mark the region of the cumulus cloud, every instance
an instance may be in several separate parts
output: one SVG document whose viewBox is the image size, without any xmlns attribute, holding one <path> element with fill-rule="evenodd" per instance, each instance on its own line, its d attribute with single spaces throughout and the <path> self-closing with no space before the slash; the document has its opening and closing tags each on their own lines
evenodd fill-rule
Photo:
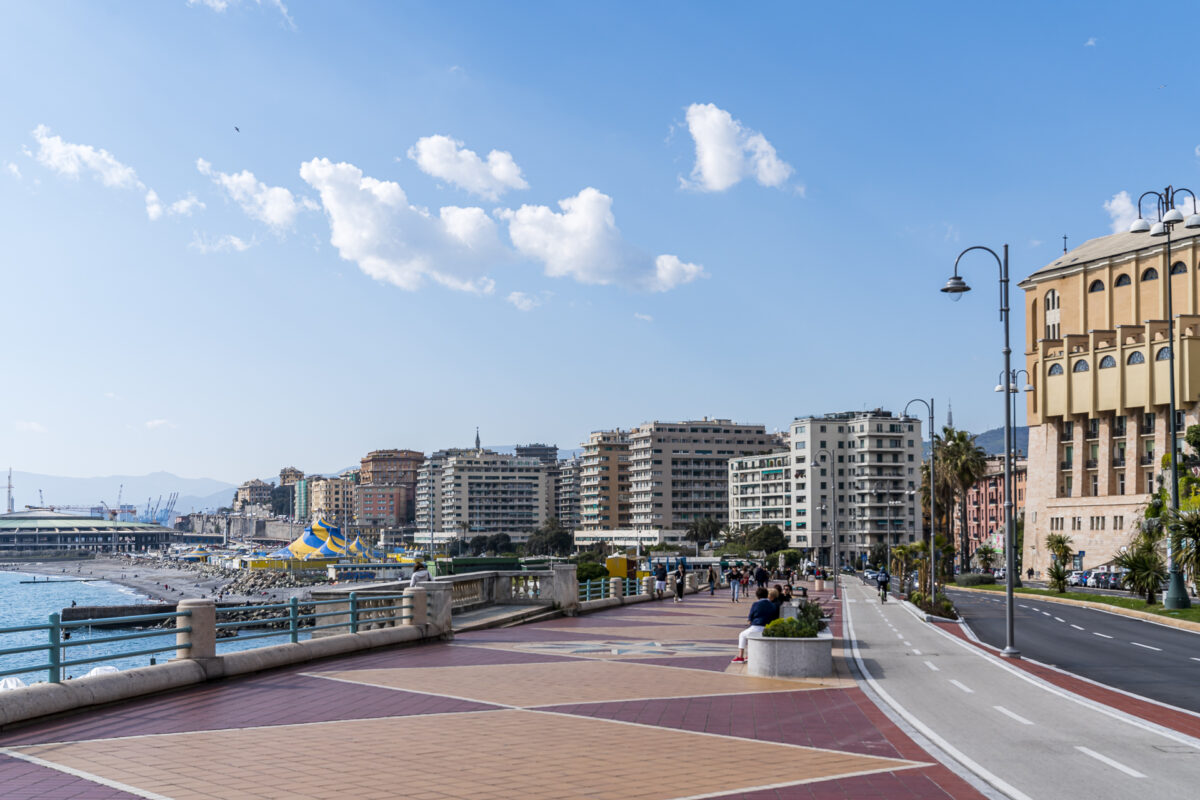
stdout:
<svg viewBox="0 0 1200 800">
<path fill-rule="evenodd" d="M 1121 191 L 1104 203 L 1104 208 L 1109 214 L 1111 221 L 1111 229 L 1113 233 L 1127 232 L 1132 224 L 1138 217 L 1138 212 L 1136 206 L 1127 191 Z"/>
<path fill-rule="evenodd" d="M 213 180 L 248 216 L 265 224 L 279 234 L 291 229 L 299 213 L 306 209 L 314 210 L 319 207 L 310 199 L 296 196 L 286 188 L 278 186 L 269 186 L 258 180 L 252 172 L 245 170 L 234 174 L 224 173 L 213 169 L 212 165 L 203 158 L 198 158 L 196 164 L 199 172 Z"/>
<path fill-rule="evenodd" d="M 153 419 L 145 422 L 144 425 L 146 429 L 153 430 L 167 428 L 173 428 L 176 426 L 167 419 Z"/>
<path fill-rule="evenodd" d="M 615 284 L 655 291 L 665 291 L 704 275 L 701 266 L 683 262 L 676 256 L 664 254 L 652 259 L 625 243 L 617 227 L 612 210 L 612 198 L 589 186 L 576 195 L 559 201 L 560 213 L 545 206 L 525 205 L 515 211 L 505 209 L 496 213 L 508 222 L 510 238 L 519 253 L 543 263 L 545 274 L 551 277 L 570 277 L 582 283 L 606 285 Z"/>
<path fill-rule="evenodd" d="M 681 185 L 685 188 L 712 192 L 725 191 L 745 178 L 752 177 L 761 185 L 775 187 L 782 186 L 794 172 L 793 167 L 778 157 L 775 149 L 762 134 L 746 127 L 726 111 L 710 103 L 689 105 L 686 115 L 687 125 L 695 144 L 696 160 L 689 180 L 681 178 Z"/>
<path fill-rule="evenodd" d="M 145 198 L 147 216 L 152 221 L 159 219 L 165 211 L 156 192 L 152 189 L 147 191 Z"/>
<path fill-rule="evenodd" d="M 134 169 L 122 163 L 106 150 L 87 145 L 66 142 L 60 137 L 52 134 L 46 125 L 37 125 L 32 134 L 39 145 L 34 157 L 37 162 L 61 175 L 76 178 L 88 172 L 105 186 L 119 188 L 144 188 Z"/>
<path fill-rule="evenodd" d="M 23 177 L 18 165 L 12 162 L 6 162 L 5 165 L 6 171 L 10 173 L 15 178 L 19 180 Z"/>
<path fill-rule="evenodd" d="M 646 322 L 653 322 L 654 317 L 648 314 L 640 313 L 634 313 L 633 315 L 635 319 Z"/>
<path fill-rule="evenodd" d="M 19 432 L 30 433 L 37 433 L 39 434 L 47 432 L 47 428 L 40 423 L 33 421 L 15 421 L 14 426 L 15 430 Z"/>
<path fill-rule="evenodd" d="M 477 153 L 464 147 L 462 142 L 440 134 L 419 139 L 415 145 L 408 150 L 407 154 L 423 172 L 452 184 L 470 193 L 495 202 L 501 194 L 511 189 L 527 189 L 528 185 L 521 175 L 521 171 L 509 152 L 492 150 L 484 161 Z"/>
<path fill-rule="evenodd" d="M 506 300 L 520 311 L 527 312 L 543 304 L 541 299 L 520 291 L 513 291 L 507 296 Z"/>
<path fill-rule="evenodd" d="M 199 210 L 203 210 L 207 207 L 203 202 L 197 199 L 195 195 L 189 192 L 185 197 L 171 204 L 167 211 L 172 215 L 189 216 L 195 211 Z"/>
<path fill-rule="evenodd" d="M 187 0 L 188 6 L 202 6 L 210 9 L 218 13 L 222 13 L 228 9 L 230 5 L 237 5 L 241 0 Z M 264 6 L 276 9 L 290 28 L 295 29 L 295 24 L 283 0 L 254 0 L 258 6 Z"/>
<path fill-rule="evenodd" d="M 1084 44 L 1085 47 L 1094 47 L 1097 45 L 1097 41 L 1096 37 L 1089 37 Z"/>
<path fill-rule="evenodd" d="M 204 236 L 195 231 L 192 239 L 188 246 L 203 254 L 218 252 L 244 252 L 257 244 L 255 240 L 247 242 L 237 236 L 228 234 L 213 238 Z"/>
<path fill-rule="evenodd" d="M 354 164 L 316 158 L 301 165 L 300 176 L 317 191 L 331 227 L 330 241 L 343 259 L 354 262 L 366 275 L 410 291 L 419 288 L 427 279 L 456 290 L 491 294 L 495 282 L 484 274 L 487 269 L 508 257 L 499 239 L 496 223 L 478 207 L 442 207 L 437 214 L 411 204 L 400 184 L 368 177 Z"/>
</svg>

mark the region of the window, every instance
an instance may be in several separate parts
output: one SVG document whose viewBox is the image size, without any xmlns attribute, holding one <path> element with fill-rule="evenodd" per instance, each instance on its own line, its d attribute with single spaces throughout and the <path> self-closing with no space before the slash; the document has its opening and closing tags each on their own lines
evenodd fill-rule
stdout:
<svg viewBox="0 0 1200 800">
<path fill-rule="evenodd" d="M 1045 297 L 1045 308 L 1047 311 L 1054 310 L 1059 308 L 1059 299 L 1057 291 L 1052 289 L 1053 290 L 1048 291 Z"/>
<path fill-rule="evenodd" d="M 1142 274 L 1141 278 L 1142 282 L 1156 280 L 1159 278 L 1158 271 L 1152 267 L 1145 270 Z"/>
<path fill-rule="evenodd" d="M 1051 365 L 1048 372 L 1049 376 L 1059 375 L 1063 374 L 1063 368 L 1061 364 L 1056 363 Z"/>
<path fill-rule="evenodd" d="M 1086 360 L 1081 359 L 1074 364 L 1073 369 L 1073 373 L 1079 373 L 1089 371 L 1090 368 Z"/>
<path fill-rule="evenodd" d="M 1131 353 L 1127 359 L 1127 365 L 1141 364 L 1145 362 L 1145 358 L 1142 352 L 1136 351 Z"/>
<path fill-rule="evenodd" d="M 1045 312 L 1045 338 L 1050 339 L 1058 339 L 1060 334 L 1060 326 L 1059 297 L 1056 290 L 1051 290 L 1046 293 L 1044 300 Z"/>
<path fill-rule="evenodd" d="M 1103 369 L 1112 368 L 1116 366 L 1116 362 L 1114 358 L 1110 355 L 1109 355 L 1102 358 L 1099 364 L 1099 369 Z"/>
<path fill-rule="evenodd" d="M 1173 264 L 1170 270 L 1171 275 L 1181 274 L 1185 274 L 1187 272 L 1187 268 L 1184 262 L 1180 261 Z"/>
<path fill-rule="evenodd" d="M 1158 350 L 1155 356 L 1155 361 L 1162 361 L 1170 359 L 1171 355 L 1171 350 L 1170 346 L 1164 346 Z"/>
<path fill-rule="evenodd" d="M 1114 287 L 1120 287 L 1127 286 L 1131 285 L 1131 280 L 1128 274 L 1122 274 L 1117 277 L 1114 283 Z"/>
<path fill-rule="evenodd" d="M 1090 285 L 1088 289 L 1089 293 L 1103 292 L 1105 287 L 1102 280 L 1094 280 Z"/>
</svg>

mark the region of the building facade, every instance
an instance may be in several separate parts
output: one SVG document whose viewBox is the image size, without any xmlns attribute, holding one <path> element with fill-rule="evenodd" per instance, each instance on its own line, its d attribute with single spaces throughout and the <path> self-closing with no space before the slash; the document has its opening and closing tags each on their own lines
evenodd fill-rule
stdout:
<svg viewBox="0 0 1200 800">
<path fill-rule="evenodd" d="M 580 515 L 579 529 L 587 531 L 610 530 L 630 527 L 630 442 L 628 432 L 621 429 L 594 431 L 583 445 L 579 479 Z"/>
<path fill-rule="evenodd" d="M 353 522 L 354 516 L 354 491 L 356 483 L 353 478 L 340 476 L 333 478 L 315 478 L 311 482 L 310 516 L 315 519 L 320 518 L 343 527 Z"/>
<path fill-rule="evenodd" d="M 244 483 L 237 489 L 233 508 L 234 512 L 240 512 L 254 506 L 269 506 L 271 491 L 274 487 L 271 484 L 258 479 L 253 479 Z"/>
<path fill-rule="evenodd" d="M 728 463 L 729 522 L 744 530 L 771 524 L 778 526 L 784 533 L 792 546 L 799 546 L 802 539 L 807 547 L 807 528 L 799 524 L 794 512 L 792 458 L 790 451 L 778 451 L 766 454 L 731 459 Z"/>
<path fill-rule="evenodd" d="M 1022 281 L 1026 314 L 1026 366 L 1034 390 L 1026 398 L 1030 430 L 1023 566 L 1043 575 L 1051 560 L 1044 543 L 1050 532 L 1068 535 L 1087 569 L 1108 563 L 1136 530 L 1140 515 L 1162 478 L 1163 456 L 1169 452 L 1169 410 L 1170 360 L 1174 346 L 1178 444 L 1181 457 L 1189 451 L 1182 439 L 1187 425 L 1197 423 L 1196 408 L 1200 393 L 1200 285 L 1197 280 L 1200 252 L 1197 231 L 1176 227 L 1168 263 L 1164 239 L 1141 234 L 1119 233 L 1092 239 Z M 1169 341 L 1167 314 L 1168 284 L 1175 318 L 1174 342 Z"/>
<path fill-rule="evenodd" d="M 1004 509 L 1005 497 L 1004 456 L 991 456 L 986 459 L 985 475 L 966 493 L 967 517 L 967 539 L 969 552 L 974 553 L 979 546 L 986 544 L 992 547 L 1002 559 L 1005 549 L 1005 539 L 1006 533 Z M 1023 458 L 1016 458 L 1013 462 L 1012 476 L 1014 491 L 1014 518 L 1021 518 L 1025 512 L 1027 481 L 1027 461 Z M 962 528 L 959 509 L 954 509 L 954 541 L 957 545 L 962 539 Z"/>
<path fill-rule="evenodd" d="M 515 455 L 519 458 L 538 460 L 550 466 L 555 466 L 558 462 L 558 449 L 556 445 L 549 445 L 538 443 L 515 446 Z"/>
<path fill-rule="evenodd" d="M 532 531 L 547 521 L 553 512 L 553 494 L 552 469 L 540 460 L 520 458 L 480 449 L 465 451 L 442 451 L 425 463 L 418 481 L 418 541 L 431 534 L 434 541 L 506 533 L 516 542 L 524 541 Z"/>
<path fill-rule="evenodd" d="M 691 523 L 707 518 L 723 521 L 729 517 L 728 463 L 731 458 L 754 455 L 779 449 L 785 443 L 781 436 L 767 433 L 764 426 L 740 424 L 728 420 L 704 418 L 696 421 L 644 423 L 629 433 L 630 519 L 633 528 L 683 530 Z"/>
<path fill-rule="evenodd" d="M 561 527 L 569 531 L 574 531 L 580 528 L 581 519 L 580 514 L 581 499 L 580 494 L 580 483 L 582 464 L 580 457 L 559 461 L 554 476 L 554 494 L 555 514 Z"/>
<path fill-rule="evenodd" d="M 361 459 L 359 474 L 360 483 L 391 486 L 400 485 L 407 485 L 415 488 L 418 470 L 424 461 L 424 454 L 419 451 L 391 449 L 372 451 Z"/>
<path fill-rule="evenodd" d="M 294 467 L 290 466 L 281 469 L 279 486 L 286 486 L 284 487 L 294 486 L 296 482 L 304 478 L 304 472 Z"/>
<path fill-rule="evenodd" d="M 361 484 L 353 487 L 353 520 L 355 525 L 374 528 L 395 528 L 406 523 L 411 510 L 413 490 L 409 486 L 397 485 Z"/>
</svg>

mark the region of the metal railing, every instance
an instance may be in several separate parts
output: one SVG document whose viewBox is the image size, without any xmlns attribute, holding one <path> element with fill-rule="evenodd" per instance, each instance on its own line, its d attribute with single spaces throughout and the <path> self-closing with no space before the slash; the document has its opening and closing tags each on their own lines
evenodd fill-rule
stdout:
<svg viewBox="0 0 1200 800">
<path fill-rule="evenodd" d="M 291 643 L 298 643 L 301 626 L 307 632 L 323 630 L 346 629 L 351 633 L 398 625 L 413 618 L 411 599 L 402 594 L 360 596 L 355 592 L 351 592 L 347 601 L 342 599 L 305 601 L 304 605 L 315 607 L 312 613 L 301 613 L 299 599 L 293 598 L 287 603 L 217 609 L 217 615 L 264 611 L 281 611 L 281 615 L 249 620 L 235 620 L 215 623 L 216 629 L 238 631 L 266 626 L 283 626 L 286 622 L 286 630 L 280 629 L 253 632 L 246 634 L 238 633 L 236 639 L 218 639 L 217 644 L 230 641 L 242 641 L 279 636 L 286 633 Z M 342 607 L 332 611 L 317 611 L 316 607 L 337 605 Z M 317 621 L 339 618 L 335 621 Z"/>
<path fill-rule="evenodd" d="M 640 581 L 636 578 L 632 578 L 626 577 L 623 581 L 623 594 L 626 596 L 634 596 L 640 593 Z"/>
<path fill-rule="evenodd" d="M 608 578 L 598 578 L 579 583 L 579 601 L 584 602 L 609 598 L 611 594 L 610 582 Z"/>
<path fill-rule="evenodd" d="M 47 663 L 21 666 L 0 671 L 0 677 L 46 671 L 49 683 L 61 683 L 63 668 L 96 663 L 121 658 L 148 655 L 188 648 L 188 644 L 179 645 L 172 640 L 171 644 L 131 651 L 110 652 L 100 656 L 73 659 L 64 657 L 64 650 L 71 647 L 102 645 L 109 643 L 165 636 L 192 632 L 190 627 L 158 628 L 96 638 L 70 639 L 71 630 L 98 625 L 112 626 L 137 625 L 143 623 L 154 623 L 190 616 L 190 612 L 184 611 L 62 622 L 60 614 L 50 613 L 48 624 L 0 628 L 0 635 L 43 631 L 47 633 L 47 643 L 0 649 L 0 657 L 26 653 L 47 652 Z"/>
</svg>

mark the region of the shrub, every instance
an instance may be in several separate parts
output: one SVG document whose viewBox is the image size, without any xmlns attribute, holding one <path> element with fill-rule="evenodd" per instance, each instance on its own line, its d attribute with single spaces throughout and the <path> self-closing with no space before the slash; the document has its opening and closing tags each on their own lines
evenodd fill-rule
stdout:
<svg viewBox="0 0 1200 800">
<path fill-rule="evenodd" d="M 926 595 L 921 591 L 915 591 L 910 594 L 908 598 L 911 603 L 920 607 L 926 602 Z"/>
<path fill-rule="evenodd" d="M 1047 571 L 1047 582 L 1049 587 L 1061 594 L 1066 591 L 1069 574 L 1063 563 L 1058 561 L 1053 561 L 1050 565 Z"/>
<path fill-rule="evenodd" d="M 981 585 L 996 584 L 995 576 L 991 574 L 965 573 L 954 576 L 956 585 L 963 587 L 968 587 Z"/>
<path fill-rule="evenodd" d="M 817 636 L 818 627 L 806 618 L 788 618 L 774 620 L 766 626 L 763 633 L 764 637 L 777 638 L 813 638 Z"/>
<path fill-rule="evenodd" d="M 600 578 L 607 578 L 609 575 L 607 568 L 602 564 L 591 562 L 582 562 L 577 565 L 577 581 L 584 582 Z"/>
</svg>

